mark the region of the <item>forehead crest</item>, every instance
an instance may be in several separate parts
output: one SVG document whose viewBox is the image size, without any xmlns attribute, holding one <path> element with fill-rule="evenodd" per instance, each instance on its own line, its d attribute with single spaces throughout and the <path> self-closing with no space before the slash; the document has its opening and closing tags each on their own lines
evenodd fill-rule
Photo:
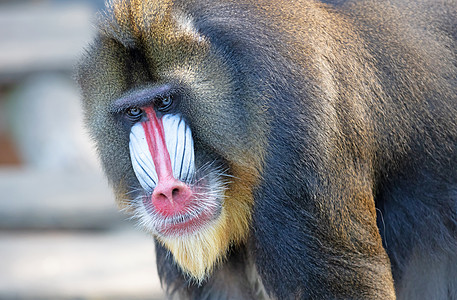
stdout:
<svg viewBox="0 0 457 300">
<path fill-rule="evenodd" d="M 106 36 L 111 37 L 119 41 L 127 47 L 132 47 L 139 42 L 151 42 L 155 44 L 175 44 L 183 41 L 187 43 L 195 42 L 200 43 L 205 40 L 195 27 L 192 17 L 174 8 L 172 0 L 112 0 L 108 2 L 106 12 L 100 17 L 99 27 L 102 34 Z"/>
</svg>

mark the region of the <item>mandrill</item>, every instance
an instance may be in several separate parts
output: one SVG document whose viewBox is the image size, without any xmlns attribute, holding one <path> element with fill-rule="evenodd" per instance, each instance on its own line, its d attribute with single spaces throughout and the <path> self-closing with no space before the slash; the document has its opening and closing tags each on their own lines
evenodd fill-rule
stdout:
<svg viewBox="0 0 457 300">
<path fill-rule="evenodd" d="M 87 125 L 95 141 L 104 170 L 115 192 L 119 205 L 134 216 L 146 231 L 155 237 L 159 276 L 170 297 L 184 299 L 457 299 L 457 0 L 426 1 L 318 0 L 111 0 L 98 20 L 98 33 L 79 64 L 77 77 L 81 88 Z"/>
</svg>

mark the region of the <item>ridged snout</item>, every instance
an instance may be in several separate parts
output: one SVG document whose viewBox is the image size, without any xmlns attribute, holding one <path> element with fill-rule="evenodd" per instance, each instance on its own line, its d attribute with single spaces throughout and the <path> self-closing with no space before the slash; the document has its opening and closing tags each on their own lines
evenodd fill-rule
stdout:
<svg viewBox="0 0 457 300">
<path fill-rule="evenodd" d="M 189 127 L 182 118 L 181 115 L 164 115 L 161 119 L 163 127 L 166 145 L 170 159 L 174 178 L 185 183 L 191 183 L 195 172 L 194 153 L 194 146 L 191 131 Z M 151 193 L 158 184 L 159 178 L 146 137 L 145 131 L 141 122 L 137 122 L 131 129 L 129 146 L 132 165 L 137 178 L 144 190 Z"/>
<path fill-rule="evenodd" d="M 151 194 L 147 201 L 151 203 L 157 212 L 166 216 L 170 216 L 181 213 L 186 210 L 193 193 L 188 184 L 193 178 L 195 171 L 193 142 L 190 129 L 180 115 L 165 115 L 159 120 L 152 109 L 147 109 L 148 120 L 143 122 L 139 122 L 132 127 L 130 135 L 130 152 L 133 169 L 140 184 L 144 190 Z"/>
</svg>

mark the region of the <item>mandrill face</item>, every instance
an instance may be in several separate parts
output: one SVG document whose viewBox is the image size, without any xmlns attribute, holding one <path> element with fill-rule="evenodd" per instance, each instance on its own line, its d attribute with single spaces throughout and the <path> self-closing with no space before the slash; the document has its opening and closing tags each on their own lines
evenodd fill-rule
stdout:
<svg viewBox="0 0 457 300">
<path fill-rule="evenodd" d="M 103 166 L 121 206 L 135 217 L 144 229 L 151 233 L 171 252 L 183 271 L 198 280 L 203 279 L 226 254 L 230 246 L 245 242 L 248 235 L 253 201 L 253 190 L 257 183 L 261 169 L 267 127 L 260 95 L 256 99 L 256 104 L 245 100 L 258 93 L 259 87 L 242 84 L 236 73 L 240 71 L 228 66 L 227 55 L 211 42 L 211 31 L 206 34 L 198 29 L 192 16 L 174 7 L 170 1 L 114 1 L 100 21 L 98 35 L 79 67 L 79 81 L 82 87 L 87 123 L 96 142 Z"/>
<path fill-rule="evenodd" d="M 160 117 L 157 116 L 156 110 L 163 113 L 171 110 L 175 96 L 168 95 L 153 97 L 159 99 L 152 105 L 146 105 L 127 109 L 126 116 L 132 123 L 129 138 L 129 148 L 132 167 L 143 191 L 139 193 L 139 200 L 135 201 L 137 215 L 149 230 L 161 236 L 183 236 L 197 234 L 207 226 L 211 227 L 211 222 L 217 219 L 221 212 L 224 182 L 218 181 L 224 173 L 203 172 L 202 167 L 197 175 L 195 168 L 195 159 L 194 144 L 190 128 L 180 113 L 164 114 Z M 122 98 L 117 101 L 121 103 L 126 102 L 130 103 L 135 100 Z M 148 96 L 156 90 L 145 91 Z"/>
</svg>

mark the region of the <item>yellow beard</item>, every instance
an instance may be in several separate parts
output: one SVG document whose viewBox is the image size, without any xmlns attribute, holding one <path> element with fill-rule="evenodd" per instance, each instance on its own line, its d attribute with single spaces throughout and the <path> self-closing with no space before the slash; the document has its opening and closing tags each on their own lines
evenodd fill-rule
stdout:
<svg viewBox="0 0 457 300">
<path fill-rule="evenodd" d="M 202 281 L 217 263 L 225 257 L 226 250 L 229 246 L 229 239 L 227 235 L 227 219 L 226 215 L 223 211 L 217 221 L 215 221 L 199 231 L 191 235 L 179 237 L 159 237 L 159 239 L 172 253 L 175 260 L 187 274 L 193 277 L 198 281 Z"/>
<path fill-rule="evenodd" d="M 202 281 L 212 271 L 214 267 L 224 259 L 231 244 L 239 244 L 245 241 L 248 235 L 251 218 L 252 202 L 252 194 L 250 189 L 246 189 L 246 185 L 251 180 L 245 181 L 237 177 L 226 192 L 226 196 L 221 213 L 218 219 L 207 225 L 199 231 L 191 235 L 178 237 L 158 237 L 158 240 L 163 243 L 165 247 L 169 249 L 173 255 L 175 260 L 181 267 L 183 271 L 198 281 Z"/>
</svg>

